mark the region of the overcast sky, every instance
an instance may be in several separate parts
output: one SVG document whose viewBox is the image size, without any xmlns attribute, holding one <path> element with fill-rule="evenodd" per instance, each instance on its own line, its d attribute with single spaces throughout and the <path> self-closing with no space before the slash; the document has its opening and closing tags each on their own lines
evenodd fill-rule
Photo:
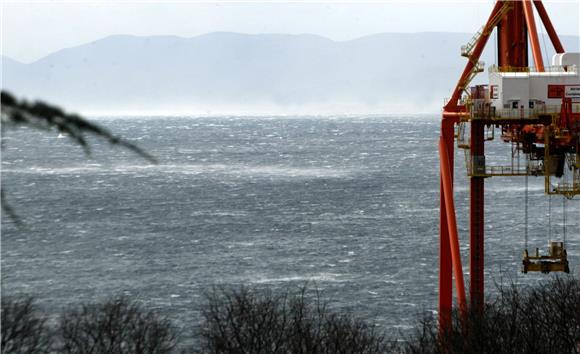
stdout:
<svg viewBox="0 0 580 354">
<path fill-rule="evenodd" d="M 226 31 L 248 33 L 309 33 L 321 35 L 334 40 L 346 40 L 370 34 L 385 32 L 420 32 L 429 31 L 474 32 L 483 25 L 493 5 L 495 0 L 469 1 L 351 1 L 247 1 L 235 0 L 216 2 L 198 1 L 95 1 L 2 0 L 2 43 L 1 53 L 22 62 L 31 62 L 59 49 L 74 46 L 115 34 L 150 35 L 174 35 L 189 37 L 215 31 Z M 580 0 L 545 1 L 545 5 L 559 34 L 580 34 Z"/>
</svg>

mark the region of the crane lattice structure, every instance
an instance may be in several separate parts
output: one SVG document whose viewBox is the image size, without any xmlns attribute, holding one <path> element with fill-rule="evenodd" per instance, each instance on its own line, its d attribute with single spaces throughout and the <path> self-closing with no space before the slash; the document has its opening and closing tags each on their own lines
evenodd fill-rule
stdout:
<svg viewBox="0 0 580 354">
<path fill-rule="evenodd" d="M 444 107 L 439 145 L 441 179 L 440 230 L 439 319 L 442 329 L 450 324 L 453 299 L 453 277 L 460 311 L 465 311 L 467 306 L 453 196 L 454 144 L 465 150 L 466 163 L 470 186 L 470 209 L 469 304 L 472 309 L 483 310 L 484 298 L 484 183 L 487 178 L 503 176 L 527 176 L 542 176 L 545 180 L 545 194 L 560 195 L 571 199 L 580 193 L 580 53 L 566 53 L 541 1 L 518 0 L 514 1 L 499 0 L 495 4 L 486 24 L 480 29 L 469 43 L 461 47 L 461 55 L 467 57 L 468 61 L 451 97 Z M 523 271 L 568 271 L 565 246 L 562 242 L 551 242 L 549 256 L 529 255 L 526 248 L 523 263 Z M 484 70 L 484 64 L 478 60 L 493 30 L 497 28 L 497 65 L 489 67 L 489 84 L 470 87 L 470 83 L 475 76 Z M 496 129 L 501 132 L 501 139 L 512 147 L 511 162 L 503 165 L 495 165 L 486 160 L 485 142 L 494 139 Z M 545 66 L 540 49 L 532 5 L 535 7 L 555 50 L 551 66 Z M 531 48 L 534 66 L 528 64 L 528 44 Z"/>
</svg>

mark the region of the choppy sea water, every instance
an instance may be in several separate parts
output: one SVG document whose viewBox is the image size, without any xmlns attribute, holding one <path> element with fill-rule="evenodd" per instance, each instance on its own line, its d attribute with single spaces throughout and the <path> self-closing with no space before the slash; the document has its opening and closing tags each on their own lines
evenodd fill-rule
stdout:
<svg viewBox="0 0 580 354">
<path fill-rule="evenodd" d="M 4 215 L 2 219 L 2 294 L 36 294 L 42 306 L 56 314 L 65 306 L 125 293 L 166 314 L 184 328 L 198 322 L 204 292 L 216 284 L 257 286 L 279 290 L 301 286 L 306 282 L 322 290 L 322 296 L 337 310 L 347 310 L 375 322 L 390 332 L 410 329 L 419 312 L 436 310 L 438 269 L 438 118 L 425 116 L 375 117 L 294 117 L 130 118 L 97 120 L 119 135 L 138 144 L 160 160 L 155 166 L 129 152 L 94 141 L 92 156 L 88 157 L 65 137 L 27 129 L 6 132 L 2 160 L 2 183 L 9 201 L 26 226 L 18 228 Z M 486 181 L 486 283 L 490 292 L 506 278 L 529 285 L 546 278 L 545 274 L 520 275 L 519 271 L 524 242 L 524 178 L 493 178 Z M 552 198 L 552 216 L 548 218 L 549 198 L 543 194 L 543 179 L 531 178 L 529 190 L 529 247 L 546 248 L 549 234 L 559 240 L 564 232 L 562 198 Z M 468 222 L 468 187 L 462 156 L 457 153 L 455 197 L 465 271 L 467 275 Z M 572 272 L 578 274 L 580 259 L 580 202 L 574 200 L 567 202 L 567 243 Z M 490 155 L 501 150 L 490 147 Z"/>
</svg>

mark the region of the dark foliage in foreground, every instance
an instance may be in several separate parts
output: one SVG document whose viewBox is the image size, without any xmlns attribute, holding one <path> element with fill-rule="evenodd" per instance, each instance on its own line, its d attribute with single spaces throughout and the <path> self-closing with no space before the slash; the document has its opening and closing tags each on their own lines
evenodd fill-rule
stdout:
<svg viewBox="0 0 580 354">
<path fill-rule="evenodd" d="M 383 335 L 377 332 L 375 328 L 349 316 L 332 313 L 319 297 L 309 300 L 304 289 L 296 294 L 275 295 L 270 292 L 256 292 L 246 288 L 237 290 L 225 289 L 216 289 L 207 295 L 207 303 L 203 312 L 205 323 L 199 335 L 201 342 L 199 353 L 251 353 L 258 354 L 295 353 L 313 354 L 322 353 L 387 353 L 390 348 Z"/>
<path fill-rule="evenodd" d="M 39 313 L 32 297 L 25 296 L 20 299 L 9 297 L 2 297 L 2 327 L 1 353 L 25 354 L 29 353 L 106 354 L 160 354 L 173 353 L 178 343 L 176 333 L 170 321 L 122 296 L 111 298 L 101 303 L 70 308 L 61 315 L 59 325 L 50 331 L 47 325 L 46 317 Z"/>
<path fill-rule="evenodd" d="M 170 321 L 122 296 L 112 298 L 105 302 L 95 305 L 84 305 L 77 309 L 68 310 L 62 317 L 60 323 L 59 333 L 63 342 L 60 353 L 79 354 L 83 353 L 108 354 L 128 354 L 132 353 L 149 354 L 156 354 L 173 353 L 177 343 L 177 337 Z"/>
<path fill-rule="evenodd" d="M 16 297 L 7 297 L 3 296 L 1 302 L 1 352 L 19 354 L 48 353 L 51 346 L 51 337 L 46 326 L 46 319 L 38 310 L 32 297 L 28 296 Z"/>
<path fill-rule="evenodd" d="M 580 289 L 578 281 L 571 278 L 557 278 L 551 281 L 542 283 L 533 288 L 519 289 L 514 286 L 500 289 L 500 295 L 491 303 L 487 304 L 483 313 L 472 312 L 463 318 L 458 312 L 454 313 L 452 326 L 443 336 L 439 337 L 437 323 L 433 318 L 425 318 L 414 336 L 408 340 L 407 353 L 523 353 L 578 353 L 580 342 Z"/>
<path fill-rule="evenodd" d="M 570 278 L 557 278 L 534 287 L 521 289 L 514 286 L 500 289 L 500 295 L 486 306 L 482 314 L 472 313 L 464 317 L 454 313 L 451 328 L 440 337 L 436 320 L 430 316 L 419 320 L 415 334 L 399 342 L 390 342 L 373 326 L 355 319 L 351 315 L 334 313 L 317 295 L 309 297 L 305 288 L 294 294 L 288 292 L 281 294 L 252 289 L 216 289 L 208 294 L 203 313 L 204 320 L 194 339 L 196 347 L 192 352 L 213 354 L 262 353 L 306 354 L 327 353 L 407 353 L 411 354 L 464 353 L 578 353 L 580 340 L 580 288 L 577 280 Z M 177 335 L 171 322 L 121 295 L 97 304 L 68 309 L 60 316 L 60 325 L 50 331 L 31 297 L 2 297 L 2 353 L 135 353 L 175 353 L 179 344 Z"/>
</svg>

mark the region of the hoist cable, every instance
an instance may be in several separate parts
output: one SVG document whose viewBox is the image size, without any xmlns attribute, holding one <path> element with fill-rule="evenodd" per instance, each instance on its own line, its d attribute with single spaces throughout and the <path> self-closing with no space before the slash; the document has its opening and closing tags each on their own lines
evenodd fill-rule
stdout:
<svg viewBox="0 0 580 354">
<path fill-rule="evenodd" d="M 540 30 L 540 34 L 543 42 L 544 50 L 544 59 L 547 61 L 545 62 L 549 62 L 548 53 L 546 45 L 546 40 L 544 32 L 544 26 L 541 20 L 540 22 L 540 27 L 539 25 Z"/>
<path fill-rule="evenodd" d="M 567 210 L 566 205 L 567 207 L 566 197 L 563 197 L 563 243 L 564 249 L 566 246 L 566 237 L 567 237 L 566 233 L 567 215 Z"/>
<path fill-rule="evenodd" d="M 548 241 L 549 243 L 552 239 L 552 226 L 551 222 L 552 214 L 552 196 L 550 193 L 549 198 L 548 219 Z"/>
<path fill-rule="evenodd" d="M 525 179 L 525 209 L 524 207 L 525 215 L 524 231 L 525 241 L 525 250 L 528 250 L 528 198 L 529 200 L 528 193 L 528 175 L 526 172 Z"/>
<path fill-rule="evenodd" d="M 496 35 L 494 37 L 494 55 L 495 63 L 496 67 L 498 65 L 498 61 L 497 44 L 497 36 L 499 35 L 499 31 L 500 30 L 496 29 Z"/>
</svg>

